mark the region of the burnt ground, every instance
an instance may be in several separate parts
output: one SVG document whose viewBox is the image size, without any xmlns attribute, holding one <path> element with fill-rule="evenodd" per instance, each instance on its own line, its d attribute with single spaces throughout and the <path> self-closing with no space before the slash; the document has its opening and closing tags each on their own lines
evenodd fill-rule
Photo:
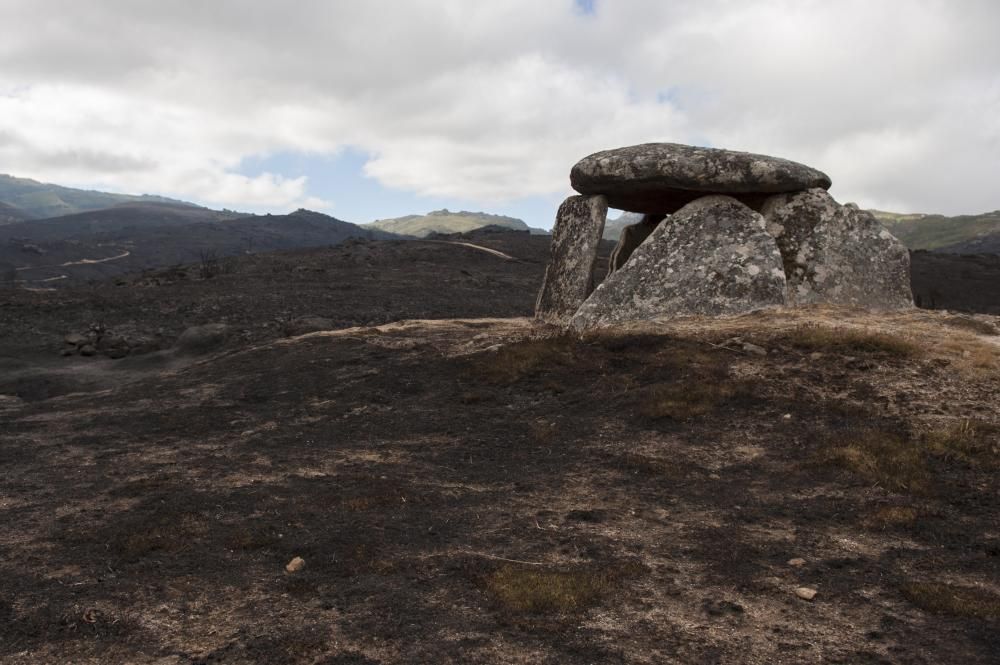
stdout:
<svg viewBox="0 0 1000 665">
<path fill-rule="evenodd" d="M 815 309 L 713 320 L 690 319 L 575 339 L 512 317 L 530 309 L 545 253 L 529 253 L 533 240 L 514 236 L 481 241 L 528 261 L 516 264 L 478 251 L 456 266 L 454 246 L 427 243 L 426 258 L 366 282 L 368 262 L 360 258 L 351 293 L 342 293 L 329 251 L 263 257 L 233 276 L 95 287 L 75 301 L 63 292 L 32 293 L 38 316 L 20 299 L 4 307 L 5 353 L 105 378 L 87 392 L 0 398 L 0 662 L 273 663 L 730 663 L 995 663 L 1000 655 L 1000 442 L 995 400 L 1000 391 L 996 317 L 918 311 L 881 317 L 856 311 Z M 225 319 L 243 332 L 212 355 L 183 358 L 166 351 L 117 361 L 55 356 L 52 339 L 87 323 L 99 301 L 110 325 L 179 328 Z M 356 327 L 284 339 L 276 326 L 287 312 L 331 316 Z M 366 309 L 362 297 L 411 313 L 462 319 L 371 325 L 406 317 Z M 327 271 L 265 269 L 290 262 Z M 306 562 L 297 573 L 284 568 L 295 556 Z M 812 601 L 795 595 L 800 586 L 817 591 Z"/>
</svg>

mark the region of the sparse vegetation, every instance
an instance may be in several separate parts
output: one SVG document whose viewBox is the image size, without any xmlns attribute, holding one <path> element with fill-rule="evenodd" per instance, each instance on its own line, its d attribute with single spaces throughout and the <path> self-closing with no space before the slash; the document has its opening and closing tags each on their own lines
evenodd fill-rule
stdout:
<svg viewBox="0 0 1000 665">
<path fill-rule="evenodd" d="M 1000 468 L 1000 426 L 984 422 L 966 419 L 950 427 L 933 431 L 926 435 L 927 450 L 933 455 L 950 460 L 957 460 L 967 464 L 993 469 Z"/>
<path fill-rule="evenodd" d="M 818 454 L 818 463 L 848 470 L 871 483 L 880 485 L 890 490 L 919 493 L 928 490 L 930 477 L 926 462 L 920 448 L 907 437 L 897 432 L 878 429 L 860 429 L 827 438 Z"/>
<path fill-rule="evenodd" d="M 813 325 L 804 325 L 796 328 L 783 339 L 784 343 L 800 350 L 814 352 L 838 353 L 847 355 L 860 354 L 876 354 L 898 358 L 911 358 L 921 354 L 921 348 L 913 342 L 900 337 L 881 332 L 828 327 Z"/>
<path fill-rule="evenodd" d="M 1000 619 L 1000 595 L 986 589 L 956 585 L 931 581 L 908 581 L 900 587 L 904 596 L 915 605 L 928 612 L 959 617 L 992 620 Z"/>
<path fill-rule="evenodd" d="M 910 506 L 896 505 L 882 506 L 876 510 L 865 519 L 866 525 L 874 528 L 885 529 L 911 526 L 916 522 L 919 516 L 919 511 L 915 508 Z"/>
<path fill-rule="evenodd" d="M 572 336 L 563 335 L 551 337 L 532 339 L 508 344 L 495 351 L 486 351 L 476 355 L 471 370 L 475 375 L 491 383 L 502 384 L 510 384 L 548 369 L 567 364 L 573 360 L 576 341 Z"/>
<path fill-rule="evenodd" d="M 942 321 L 947 325 L 969 331 L 980 335 L 993 336 L 1000 335 L 1000 331 L 993 325 L 987 322 L 978 320 L 967 316 L 953 316 Z"/>
<path fill-rule="evenodd" d="M 745 387 L 732 381 L 721 380 L 697 379 L 689 382 L 652 385 L 645 389 L 637 410 L 642 416 L 655 420 L 667 418 L 682 421 L 708 414 L 725 401 L 743 392 Z"/>
<path fill-rule="evenodd" d="M 586 568 L 559 571 L 543 570 L 511 564 L 501 567 L 486 577 L 486 587 L 497 600 L 508 610 L 533 614 L 554 613 L 568 613 L 581 610 L 594 604 L 613 588 L 612 578 L 596 569 Z"/>
</svg>

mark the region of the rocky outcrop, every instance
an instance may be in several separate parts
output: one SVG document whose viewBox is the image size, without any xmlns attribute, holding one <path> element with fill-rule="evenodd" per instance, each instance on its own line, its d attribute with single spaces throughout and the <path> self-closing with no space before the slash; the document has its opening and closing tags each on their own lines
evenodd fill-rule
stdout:
<svg viewBox="0 0 1000 665">
<path fill-rule="evenodd" d="M 595 153 L 581 160 L 572 168 L 570 177 L 573 188 L 582 194 L 606 196 L 611 207 L 629 211 L 664 215 L 674 212 L 693 200 L 710 194 L 727 194 L 758 210 L 768 196 L 777 193 L 794 192 L 816 187 L 827 189 L 831 184 L 830 178 L 820 171 L 789 160 L 757 154 L 668 143 L 649 143 Z"/>
<path fill-rule="evenodd" d="M 219 323 L 188 327 L 177 339 L 175 345 L 180 353 L 195 354 L 207 353 L 221 347 L 227 340 L 231 334 L 232 330 L 228 325 Z"/>
<path fill-rule="evenodd" d="M 571 197 L 559 210 L 546 277 L 536 308 L 538 318 L 580 329 L 673 316 L 738 314 L 765 307 L 819 303 L 886 309 L 912 308 L 908 251 L 870 214 L 852 205 L 841 206 L 826 191 L 832 182 L 824 173 L 789 160 L 747 153 L 672 144 L 645 144 L 592 154 L 574 165 L 571 174 L 572 187 L 587 196 Z M 645 213 L 645 222 L 624 229 L 604 283 L 588 296 L 596 250 L 609 204 L 631 213 Z M 672 213 L 653 230 L 650 222 L 668 213 Z"/>
<path fill-rule="evenodd" d="M 735 314 L 770 306 L 782 305 L 785 301 L 785 278 L 780 254 L 774 240 L 766 231 L 763 217 L 732 197 L 717 195 L 702 198 L 687 205 L 662 224 L 637 248 L 628 262 L 601 284 L 572 317 L 570 326 L 577 330 L 634 321 L 646 321 L 668 316 L 697 314 L 712 315 Z"/>
<path fill-rule="evenodd" d="M 551 323 L 566 323 L 593 290 L 593 273 L 608 207 L 607 200 L 602 196 L 571 196 L 560 206 L 553 232 L 550 248 L 550 259 L 536 304 L 536 318 Z"/>
<path fill-rule="evenodd" d="M 909 269 L 909 253 L 906 247 L 887 231 L 872 214 L 850 204 L 841 206 L 823 189 L 811 189 L 800 193 L 774 196 L 764 203 L 763 212 L 769 233 L 774 236 L 782 254 L 787 281 L 787 300 L 790 305 L 821 303 L 859 306 L 871 309 L 899 309 L 913 306 Z"/>
</svg>

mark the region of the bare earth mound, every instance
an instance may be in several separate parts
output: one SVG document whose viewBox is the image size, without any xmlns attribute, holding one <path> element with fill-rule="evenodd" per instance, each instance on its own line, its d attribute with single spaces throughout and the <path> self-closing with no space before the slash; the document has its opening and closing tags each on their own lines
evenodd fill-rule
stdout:
<svg viewBox="0 0 1000 665">
<path fill-rule="evenodd" d="M 809 309 L 709 320 L 695 318 L 576 338 L 518 319 L 419 321 L 267 339 L 99 393 L 71 394 L 39 402 L 0 401 L 4 474 L 0 478 L 0 655 L 2 662 L 267 663 L 710 663 L 715 662 L 994 663 L 1000 654 L 1000 512 L 997 396 L 1000 392 L 996 319 L 917 311 L 874 317 L 855 310 Z"/>
</svg>

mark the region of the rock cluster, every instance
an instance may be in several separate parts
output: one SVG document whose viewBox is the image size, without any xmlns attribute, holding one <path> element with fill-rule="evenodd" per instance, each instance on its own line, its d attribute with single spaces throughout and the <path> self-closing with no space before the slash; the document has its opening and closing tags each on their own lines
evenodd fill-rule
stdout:
<svg viewBox="0 0 1000 665">
<path fill-rule="evenodd" d="M 78 355 L 86 357 L 102 355 L 112 359 L 119 359 L 131 355 L 137 355 L 152 352 L 163 348 L 164 342 L 160 335 L 152 336 L 129 332 L 111 330 L 99 324 L 92 324 L 85 333 L 70 333 L 64 336 L 63 340 L 64 344 L 61 352 L 63 356 L 69 356 Z"/>
<path fill-rule="evenodd" d="M 788 160 L 742 152 L 661 143 L 641 145 L 596 153 L 581 160 L 571 171 L 571 185 L 584 196 L 571 196 L 560 208 L 554 228 L 550 260 L 536 306 L 536 318 L 578 329 L 687 314 L 721 315 L 742 313 L 765 307 L 819 303 L 851 305 L 874 309 L 912 308 L 908 251 L 870 214 L 850 204 L 842 207 L 826 191 L 832 181 L 822 172 Z M 625 228 L 607 279 L 595 291 L 591 278 L 608 205 L 647 216 L 642 223 Z"/>
</svg>

